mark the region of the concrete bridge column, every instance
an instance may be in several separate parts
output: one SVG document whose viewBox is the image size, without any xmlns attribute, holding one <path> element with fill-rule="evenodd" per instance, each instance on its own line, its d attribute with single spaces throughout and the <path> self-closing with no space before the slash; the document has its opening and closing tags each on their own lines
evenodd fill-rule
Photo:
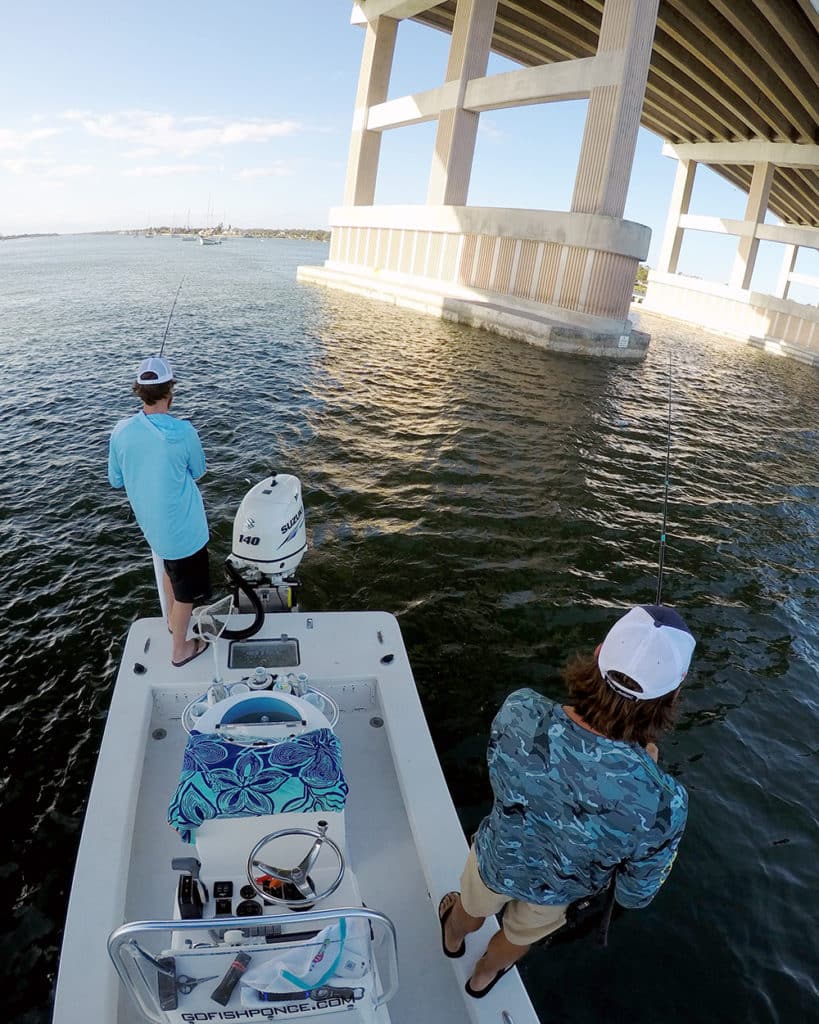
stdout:
<svg viewBox="0 0 819 1024">
<path fill-rule="evenodd" d="M 605 0 L 597 54 L 487 75 L 499 0 L 462 0 L 444 5 L 453 29 L 444 83 L 425 91 L 386 100 L 395 36 L 395 21 L 438 6 L 437 0 L 364 0 L 354 6 L 353 21 L 368 28 L 357 97 L 344 206 L 330 212 L 332 231 L 329 256 L 323 268 L 299 267 L 298 279 L 369 296 L 562 351 L 626 359 L 643 358 L 649 337 L 633 327 L 628 315 L 638 264 L 648 253 L 649 229 L 622 218 L 642 105 L 659 0 Z M 588 96 L 590 102 L 572 212 L 467 206 L 467 200 L 480 114 L 487 111 Z M 437 125 L 426 204 L 374 206 L 380 133 L 435 120 Z"/>
<path fill-rule="evenodd" d="M 575 182 L 571 211 L 602 214 L 620 218 L 623 214 L 636 145 L 656 23 L 659 0 L 605 0 L 597 52 L 600 57 L 614 53 L 619 57 L 619 72 L 616 82 L 591 88 L 583 140 Z"/>
<path fill-rule="evenodd" d="M 439 116 L 427 200 L 430 205 L 466 205 L 480 114 L 463 108 L 467 84 L 470 79 L 482 78 L 486 73 L 498 0 L 458 0 L 445 78 L 445 86 L 449 86 L 449 105 L 442 107 Z"/>
<path fill-rule="evenodd" d="M 736 142 L 686 143 L 664 147 L 663 153 L 678 160 L 677 175 L 659 269 L 650 272 L 643 308 L 746 341 L 772 353 L 788 356 L 819 367 L 819 309 L 815 304 L 790 298 L 791 284 L 819 288 L 819 278 L 794 272 L 799 248 L 819 249 L 819 227 L 793 223 L 768 223 L 764 220 L 776 169 L 803 168 L 809 171 L 819 167 L 819 145 L 807 145 L 758 139 Z M 743 220 L 687 213 L 694 166 L 702 164 L 720 169 L 753 168 L 749 178 L 746 212 Z M 677 264 L 679 236 L 685 231 L 696 231 L 737 238 L 737 252 L 729 284 L 679 274 Z M 784 252 L 779 279 L 769 295 L 751 287 L 759 241 L 780 245 Z"/>
<path fill-rule="evenodd" d="M 776 298 L 787 299 L 790 288 L 791 278 L 795 265 L 799 246 L 795 245 L 786 245 L 784 249 L 782 265 L 774 294 Z"/>
<path fill-rule="evenodd" d="M 757 227 L 764 221 L 775 166 L 769 162 L 755 164 L 745 215 L 745 222 L 753 227 L 753 231 L 741 237 L 729 284 L 733 288 L 745 290 L 750 289 L 759 242 L 756 232 Z"/>
<path fill-rule="evenodd" d="M 684 231 L 680 223 L 681 217 L 688 214 L 696 172 L 697 164 L 694 160 L 679 160 L 669 208 L 658 268 L 659 272 L 676 273 Z"/>
<path fill-rule="evenodd" d="M 367 130 L 367 121 L 370 107 L 384 101 L 387 96 L 392 67 L 398 20 L 383 16 L 365 24 L 365 40 L 356 98 L 344 196 L 344 206 L 372 205 L 374 201 L 381 142 L 381 132 Z"/>
</svg>

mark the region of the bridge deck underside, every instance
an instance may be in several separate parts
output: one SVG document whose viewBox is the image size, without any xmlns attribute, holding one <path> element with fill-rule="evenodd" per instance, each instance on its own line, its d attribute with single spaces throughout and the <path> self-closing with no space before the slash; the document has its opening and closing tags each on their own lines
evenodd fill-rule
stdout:
<svg viewBox="0 0 819 1024">
<path fill-rule="evenodd" d="M 737 142 L 755 139 L 813 144 L 819 143 L 819 16 L 809 0 L 661 0 L 641 123 L 671 143 L 704 142 Z M 604 0 L 499 0 L 492 45 L 494 51 L 527 67 L 595 55 Z M 768 207 L 786 223 L 819 227 L 819 171 L 810 168 L 780 167 L 775 171 Z M 456 0 L 447 1 L 416 16 L 417 21 L 451 32 Z M 747 192 L 750 188 L 752 166 L 714 166 L 718 173 Z"/>
</svg>

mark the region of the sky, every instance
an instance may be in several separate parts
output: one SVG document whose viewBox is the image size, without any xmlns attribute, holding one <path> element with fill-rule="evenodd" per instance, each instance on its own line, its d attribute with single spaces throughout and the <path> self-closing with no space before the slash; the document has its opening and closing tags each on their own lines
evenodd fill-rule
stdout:
<svg viewBox="0 0 819 1024">
<path fill-rule="evenodd" d="M 221 222 L 241 227 L 326 227 L 329 208 L 340 205 L 364 31 L 350 24 L 350 0 L 235 0 L 230 4 L 208 0 L 111 4 L 97 0 L 32 0 L 4 6 L 0 44 L 0 234 L 105 230 L 161 225 L 208 227 Z M 585 100 L 482 113 L 468 200 L 471 205 L 564 210 L 569 209 L 586 108 Z M 378 203 L 424 203 L 436 124 L 429 123 L 384 133 L 376 196 Z M 653 229 L 648 263 L 656 267 L 676 163 L 661 154 L 662 140 L 641 128 L 625 216 Z M 389 98 L 417 92 L 442 84 L 449 35 L 408 22 L 400 23 Z M 727 281 L 736 249 L 735 238 L 686 231 L 679 270 L 712 280 Z M 690 212 L 743 219 L 746 195 L 705 168 L 699 167 Z M 762 242 L 753 288 L 770 291 L 780 269 L 781 247 Z M 800 249 L 796 271 L 819 275 L 818 253 Z M 488 74 L 514 69 L 512 62 L 492 56 Z M 815 303 L 816 291 L 793 286 L 792 297 Z"/>
</svg>

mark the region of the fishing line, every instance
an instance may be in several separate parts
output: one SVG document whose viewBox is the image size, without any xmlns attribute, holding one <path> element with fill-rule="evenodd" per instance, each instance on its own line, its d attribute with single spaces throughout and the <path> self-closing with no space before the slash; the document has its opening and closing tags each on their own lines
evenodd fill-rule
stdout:
<svg viewBox="0 0 819 1024">
<path fill-rule="evenodd" d="M 664 561 L 666 545 L 666 535 L 668 504 L 670 461 L 671 437 L 672 403 L 672 368 L 671 357 L 669 357 L 668 382 L 668 408 L 667 431 L 667 445 L 665 465 L 665 480 L 663 506 L 663 517 L 659 549 L 659 561 L 657 587 L 655 605 L 661 605 L 663 578 Z"/>
<path fill-rule="evenodd" d="M 662 526 L 659 537 L 659 566 L 657 572 L 657 594 L 653 604 L 662 604 L 662 570 L 665 560 L 665 527 L 669 518 L 669 474 L 671 469 L 672 449 L 672 359 L 669 355 L 669 426 L 667 430 L 665 444 L 665 487 L 662 499 Z M 608 946 L 608 933 L 614 908 L 616 892 L 617 872 L 623 868 L 619 863 L 611 873 L 597 935 L 597 945 Z"/>
<path fill-rule="evenodd" d="M 179 284 L 169 315 L 162 341 L 161 347 L 159 353 L 159 357 L 161 358 L 164 350 L 164 346 L 167 338 L 171 322 L 175 308 L 181 289 L 184 279 L 184 275 Z"/>
</svg>

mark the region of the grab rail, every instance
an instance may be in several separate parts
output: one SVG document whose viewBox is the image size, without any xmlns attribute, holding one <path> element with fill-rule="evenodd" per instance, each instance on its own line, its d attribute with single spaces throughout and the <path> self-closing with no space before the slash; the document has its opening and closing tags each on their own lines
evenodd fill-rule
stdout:
<svg viewBox="0 0 819 1024">
<path fill-rule="evenodd" d="M 398 988 L 397 940 L 395 926 L 385 914 L 365 908 L 336 908 L 332 910 L 300 912 L 296 917 L 292 914 L 239 917 L 224 917 L 204 919 L 139 921 L 124 924 L 112 932 L 107 943 L 108 953 L 124 987 L 145 1017 L 156 1024 L 166 1024 L 167 1018 L 159 1005 L 155 988 L 149 985 L 137 961 L 140 956 L 161 971 L 155 957 L 142 948 L 136 940 L 136 934 L 167 932 L 210 931 L 217 927 L 223 932 L 230 929 L 268 928 L 282 924 L 329 923 L 342 919 L 358 918 L 380 926 L 390 941 L 386 945 L 388 956 L 388 984 L 373 1002 L 376 1008 L 388 1002 L 395 994 Z M 225 951 L 242 949 L 241 943 L 225 943 Z"/>
</svg>

